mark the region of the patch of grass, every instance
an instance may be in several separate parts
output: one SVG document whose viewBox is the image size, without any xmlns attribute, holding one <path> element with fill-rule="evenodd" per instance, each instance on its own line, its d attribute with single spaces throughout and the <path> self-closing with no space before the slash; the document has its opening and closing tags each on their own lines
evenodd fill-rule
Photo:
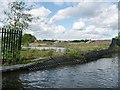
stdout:
<svg viewBox="0 0 120 90">
<path fill-rule="evenodd" d="M 76 43 L 78 44 L 74 43 L 75 44 L 71 44 L 67 45 L 66 43 L 65 47 L 69 48 L 67 49 L 66 50 L 64 54 L 65 56 L 70 58 L 77 59 L 84 59 L 84 54 L 91 51 L 97 51 L 101 50 L 106 49 L 109 47 L 109 44 L 103 44 L 91 43 L 87 44 L 89 43 Z"/>
<path fill-rule="evenodd" d="M 64 51 L 64 56 L 65 56 L 72 59 L 79 59 L 84 58 L 83 54 L 84 56 L 84 52 L 82 51 L 77 50 L 79 49 L 66 49 L 65 53 Z"/>
<path fill-rule="evenodd" d="M 20 55 L 22 60 L 31 59 L 42 57 L 47 57 L 52 56 L 55 51 L 53 50 L 44 50 L 30 49 L 22 49 L 21 54 Z"/>
</svg>

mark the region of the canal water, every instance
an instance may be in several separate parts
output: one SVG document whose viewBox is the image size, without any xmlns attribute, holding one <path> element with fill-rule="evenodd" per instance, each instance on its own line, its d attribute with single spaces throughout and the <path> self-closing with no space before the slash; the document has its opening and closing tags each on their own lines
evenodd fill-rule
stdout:
<svg viewBox="0 0 120 90">
<path fill-rule="evenodd" d="M 28 48 L 41 50 L 56 50 L 56 52 L 64 52 L 65 50 L 65 48 L 59 47 L 21 47 L 24 48 Z"/>
<path fill-rule="evenodd" d="M 30 89 L 30 88 L 34 90 L 36 89 L 43 88 L 117 88 L 118 86 L 118 56 L 119 55 L 115 54 L 110 58 L 103 58 L 96 61 L 91 62 L 86 64 L 78 65 L 67 66 L 59 67 L 51 69 L 46 70 L 30 71 L 18 72 L 3 74 L 3 88 L 18 88 L 18 89 L 22 88 L 26 89 Z"/>
</svg>

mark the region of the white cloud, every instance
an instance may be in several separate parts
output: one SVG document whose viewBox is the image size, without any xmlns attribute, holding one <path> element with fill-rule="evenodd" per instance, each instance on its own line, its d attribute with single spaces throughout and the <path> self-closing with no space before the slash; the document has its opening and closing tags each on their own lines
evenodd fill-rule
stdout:
<svg viewBox="0 0 120 90">
<path fill-rule="evenodd" d="M 82 27 L 81 26 L 81 24 L 77 24 L 80 22 L 76 22 L 72 25 L 74 26 L 73 30 L 74 30 L 74 28 L 79 26 L 79 28 L 75 29 L 77 30 L 77 29 L 80 31 L 77 33 L 82 33 L 77 35 L 80 35 L 80 36 L 77 37 L 84 38 L 99 39 L 109 39 L 115 37 L 118 33 L 118 10 L 116 5 L 114 4 L 110 5 L 112 4 L 108 5 L 108 7 L 106 7 L 103 9 L 99 8 L 101 9 L 101 12 L 97 13 L 99 14 L 94 16 L 95 17 L 86 18 L 82 18 L 82 22 L 84 23 L 82 26 L 86 25 L 84 28 L 84 29 L 78 29 Z M 74 33 L 75 32 L 77 31 L 74 31 Z M 74 34 L 76 35 L 78 34 Z"/>
<path fill-rule="evenodd" d="M 31 14 L 36 17 L 46 17 L 52 12 L 50 10 L 45 8 L 45 7 L 42 6 L 42 7 L 34 9 L 33 8 L 30 12 L 29 10 L 28 13 Z"/>
<path fill-rule="evenodd" d="M 77 17 L 81 16 L 83 18 L 89 18 L 93 17 L 97 15 L 99 15 L 99 14 L 101 11 L 102 10 L 106 7 L 110 5 L 105 3 L 101 3 L 95 2 L 97 3 L 93 2 L 89 3 L 91 2 L 81 2 L 79 3 L 77 4 L 79 5 L 76 5 L 62 9 L 57 12 L 51 19 L 50 22 L 53 23 L 64 19 L 74 16 L 72 17 L 76 17 L 77 15 Z"/>
<path fill-rule="evenodd" d="M 9 1 L 8 3 L 7 0 L 3 1 L 0 1 L 0 20 L 2 20 L 7 16 L 4 15 L 4 11 L 7 10 L 8 10 L 8 5 Z"/>
<path fill-rule="evenodd" d="M 66 31 L 68 30 L 64 29 L 66 28 L 61 25 L 57 25 L 59 26 L 52 25 L 48 23 L 46 23 L 47 19 L 44 18 L 44 22 L 45 21 L 44 23 L 42 20 L 35 21 L 37 22 L 32 22 L 31 25 L 30 30 L 24 32 L 27 33 L 29 32 L 35 35 L 38 39 L 58 39 L 61 34 L 62 37 L 62 34 Z"/>
<path fill-rule="evenodd" d="M 28 30 L 24 32 L 22 32 L 28 34 L 35 35 L 34 31 Z"/>
<path fill-rule="evenodd" d="M 60 33 L 64 33 L 66 31 L 65 27 L 64 27 L 62 25 L 56 26 L 55 27 L 55 31 L 52 31 L 58 34 Z"/>
<path fill-rule="evenodd" d="M 111 32 L 114 30 L 109 29 L 109 30 L 105 28 L 95 27 L 97 26 L 91 25 L 85 28 L 87 29 L 83 30 L 66 30 L 64 26 L 60 25 L 57 26 L 46 23 L 48 24 L 43 23 L 45 22 L 37 21 L 39 22 L 33 23 L 31 25 L 31 30 L 26 32 L 28 33 L 28 32 L 34 35 L 39 39 L 54 39 L 67 40 L 82 39 L 110 39 L 110 37 L 113 37 L 116 33 L 118 31 Z"/>
<path fill-rule="evenodd" d="M 66 5 L 69 6 L 74 6 L 78 4 L 78 2 L 65 2 L 61 0 L 56 1 L 58 0 L 56 0 L 52 3 L 58 6 Z"/>
<path fill-rule="evenodd" d="M 117 29 L 118 25 L 118 10 L 116 5 L 110 5 L 110 6 L 106 8 L 100 13 L 98 13 L 100 14 L 92 18 L 88 19 L 88 22 L 92 22 L 90 23 L 99 27 L 110 28 Z"/>
<path fill-rule="evenodd" d="M 57 14 L 56 14 L 51 18 L 50 22 L 55 22 L 63 19 L 68 18 L 75 15 L 75 13 L 79 15 L 80 19 L 77 21 L 73 23 L 73 26 L 71 30 L 66 30 L 66 28 L 65 27 L 60 25 L 56 26 L 52 24 L 46 23 L 44 23 L 50 21 L 46 18 L 39 20 L 40 21 L 36 23 L 31 27 L 33 27 L 32 30 L 34 30 L 35 33 L 33 34 L 35 35 L 40 39 L 56 39 L 65 40 L 82 39 L 109 39 L 117 35 L 117 19 L 118 14 L 117 10 L 117 6 L 113 4 L 104 3 L 98 3 L 96 6 L 96 3 L 87 3 L 88 8 L 87 6 L 86 8 L 86 3 L 79 3 L 82 9 L 75 10 L 75 6 L 73 7 L 69 7 L 65 9 L 59 10 Z M 82 11 L 77 11 L 80 10 Z M 99 6 L 97 5 L 99 4 Z"/>
<path fill-rule="evenodd" d="M 75 11 L 74 10 L 72 7 L 69 7 L 58 11 L 57 14 L 56 14 L 51 18 L 50 23 L 55 23 L 53 22 L 59 21 L 65 19 L 69 17 L 73 14 L 74 14 Z"/>
<path fill-rule="evenodd" d="M 60 6 L 64 4 L 64 2 L 54 2 L 55 5 Z"/>
<path fill-rule="evenodd" d="M 77 30 L 82 29 L 84 28 L 85 24 L 83 21 L 78 21 L 80 22 L 75 22 L 73 25 L 73 29 Z"/>
</svg>

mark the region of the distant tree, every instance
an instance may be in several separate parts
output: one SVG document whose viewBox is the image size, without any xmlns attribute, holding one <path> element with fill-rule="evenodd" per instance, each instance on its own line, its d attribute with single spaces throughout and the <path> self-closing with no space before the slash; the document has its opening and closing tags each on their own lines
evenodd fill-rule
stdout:
<svg viewBox="0 0 120 90">
<path fill-rule="evenodd" d="M 74 40 L 71 42 L 80 42 L 80 40 Z"/>
<path fill-rule="evenodd" d="M 36 39 L 37 41 L 36 37 L 30 34 L 24 34 L 22 37 L 22 44 L 24 45 L 34 42 Z"/>
<path fill-rule="evenodd" d="M 57 40 L 49 40 L 45 39 L 42 41 L 47 42 L 55 42 Z"/>
<path fill-rule="evenodd" d="M 86 42 L 90 40 L 84 39 L 86 40 L 81 39 L 83 40 L 74 40 L 71 42 Z"/>
<path fill-rule="evenodd" d="M 85 38 L 84 42 L 90 41 L 86 39 Z"/>
</svg>

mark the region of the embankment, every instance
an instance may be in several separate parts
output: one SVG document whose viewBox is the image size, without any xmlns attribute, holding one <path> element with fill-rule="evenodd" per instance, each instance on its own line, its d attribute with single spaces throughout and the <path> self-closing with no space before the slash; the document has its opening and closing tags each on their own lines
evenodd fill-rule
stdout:
<svg viewBox="0 0 120 90">
<path fill-rule="evenodd" d="M 36 70 L 45 69 L 52 68 L 63 65 L 67 65 L 80 64 L 86 63 L 91 61 L 96 60 L 105 56 L 106 55 L 108 55 L 115 52 L 116 51 L 114 51 L 110 49 L 104 49 L 106 50 L 95 51 L 89 52 L 85 54 L 84 53 L 84 57 L 77 59 L 73 59 L 63 56 L 57 57 L 53 57 L 52 59 L 52 57 L 48 59 L 43 62 L 39 62 L 35 63 L 34 61 L 34 63 L 22 64 L 10 66 L 3 66 L 1 70 L 3 71 L 1 72 L 9 72 L 14 71 L 18 70 L 16 71 L 21 70 Z"/>
</svg>

